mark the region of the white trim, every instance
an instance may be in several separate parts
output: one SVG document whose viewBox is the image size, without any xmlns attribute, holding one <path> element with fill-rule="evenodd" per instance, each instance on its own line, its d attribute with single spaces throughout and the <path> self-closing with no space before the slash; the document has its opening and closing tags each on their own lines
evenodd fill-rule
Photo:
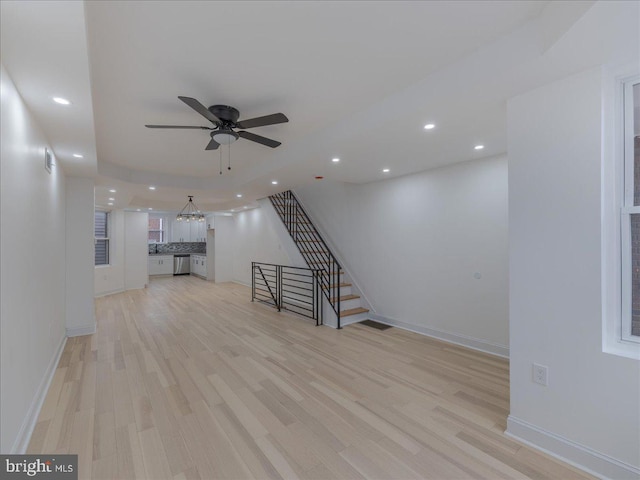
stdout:
<svg viewBox="0 0 640 480">
<path fill-rule="evenodd" d="M 117 289 L 115 290 L 104 292 L 99 293 L 94 295 L 94 298 L 98 298 L 115 294 L 122 293 L 126 291 L 125 289 Z"/>
<path fill-rule="evenodd" d="M 486 353 L 498 356 L 505 358 L 509 358 L 509 347 L 504 345 L 495 344 L 487 341 L 459 334 L 444 331 L 425 326 L 415 325 L 398 320 L 389 318 L 370 312 L 369 318 L 380 323 L 400 328 L 451 343 L 459 345 Z"/>
<path fill-rule="evenodd" d="M 26 453 L 29 443 L 47 393 L 66 343 L 67 336 L 63 336 L 47 368 L 29 408 L 16 438 L 9 453 L 12 454 L 22 454 Z"/>
<path fill-rule="evenodd" d="M 622 340 L 623 294 L 623 280 L 622 262 L 623 252 L 622 241 L 624 218 L 623 207 L 625 196 L 632 198 L 632 193 L 625 184 L 623 86 L 625 82 L 638 75 L 638 68 L 636 63 L 610 69 L 603 69 L 602 134 L 601 189 L 601 217 L 602 221 L 601 236 L 601 253 L 602 279 L 601 283 L 602 303 L 602 352 L 634 359 L 640 359 L 640 344 Z M 625 173 L 629 180 L 632 170 Z"/>
<path fill-rule="evenodd" d="M 70 328 L 66 328 L 66 337 L 74 337 L 79 336 L 90 335 L 96 333 L 96 322 L 91 326 L 76 327 Z"/>
<path fill-rule="evenodd" d="M 636 478 L 640 476 L 640 469 L 636 467 L 599 452 L 561 436 L 540 428 L 516 417 L 509 415 L 505 435 L 537 449 L 600 478 L 609 479 Z"/>
<path fill-rule="evenodd" d="M 634 205 L 635 180 L 634 169 L 634 110 L 633 85 L 640 83 L 640 75 L 622 80 L 623 122 L 623 149 L 625 180 L 625 192 L 622 210 L 621 226 L 622 270 L 622 321 L 620 327 L 620 339 L 624 342 L 631 342 L 640 343 L 640 338 L 631 335 L 632 327 L 632 259 L 631 215 L 640 213 L 640 207 Z"/>
</svg>

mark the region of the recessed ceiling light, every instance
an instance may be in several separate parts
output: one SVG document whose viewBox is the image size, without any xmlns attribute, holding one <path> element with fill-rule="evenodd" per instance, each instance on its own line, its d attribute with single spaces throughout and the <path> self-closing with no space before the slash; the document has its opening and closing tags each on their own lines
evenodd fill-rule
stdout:
<svg viewBox="0 0 640 480">
<path fill-rule="evenodd" d="M 108 203 L 109 206 L 113 206 L 114 204 L 111 202 Z"/>
<path fill-rule="evenodd" d="M 245 206 L 242 208 L 246 209 L 249 207 Z"/>
<path fill-rule="evenodd" d="M 148 186 L 149 190 L 156 190 L 156 187 L 154 186 L 149 186 L 149 188 Z"/>
<path fill-rule="evenodd" d="M 275 180 L 271 182 L 273 185 L 277 185 L 278 183 L 279 182 Z"/>
<path fill-rule="evenodd" d="M 64 105 L 70 105 L 71 103 L 70 101 L 64 98 L 60 97 L 53 97 L 53 101 L 59 104 Z"/>
<path fill-rule="evenodd" d="M 153 210 L 153 208 L 149 207 L 148 210 Z"/>
<path fill-rule="evenodd" d="M 79 154 L 73 154 L 73 157 L 78 158 L 84 158 L 83 155 Z"/>
<path fill-rule="evenodd" d="M 384 173 L 389 173 L 390 171 L 390 169 L 389 168 L 385 168 L 381 171 Z"/>
<path fill-rule="evenodd" d="M 336 163 L 340 161 L 340 158 L 336 157 L 332 159 L 332 162 Z"/>
<path fill-rule="evenodd" d="M 480 150 L 484 149 L 484 145 L 477 145 L 473 148 L 476 150 Z"/>
<path fill-rule="evenodd" d="M 242 198 L 242 194 L 237 194 L 236 197 L 238 198 Z"/>
<path fill-rule="evenodd" d="M 109 192 L 112 193 L 116 193 L 116 190 L 114 189 L 110 189 Z"/>
<path fill-rule="evenodd" d="M 229 211 L 234 212 L 235 212 L 235 209 L 232 209 Z"/>
<path fill-rule="evenodd" d="M 115 199 L 114 198 L 110 198 L 107 200 L 111 201 L 115 201 Z"/>
<path fill-rule="evenodd" d="M 431 123 L 427 124 L 424 127 L 425 130 L 429 130 L 435 128 L 435 124 Z"/>
<path fill-rule="evenodd" d="M 136 211 L 140 212 L 142 210 L 140 209 L 136 209 Z"/>
</svg>

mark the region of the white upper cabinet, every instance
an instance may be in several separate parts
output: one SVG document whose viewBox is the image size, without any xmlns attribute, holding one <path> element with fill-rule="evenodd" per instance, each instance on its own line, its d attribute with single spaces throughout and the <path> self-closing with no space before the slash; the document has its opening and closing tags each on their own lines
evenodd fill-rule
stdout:
<svg viewBox="0 0 640 480">
<path fill-rule="evenodd" d="M 206 222 L 196 222 L 191 224 L 191 242 L 206 242 Z"/>
<path fill-rule="evenodd" d="M 206 222 L 195 222 L 177 221 L 176 219 L 172 219 L 171 226 L 171 242 L 206 242 Z"/>
<path fill-rule="evenodd" d="M 172 234 L 171 238 L 171 242 L 190 242 L 190 223 L 182 221 L 178 221 L 174 218 L 172 219 L 171 230 Z"/>
</svg>

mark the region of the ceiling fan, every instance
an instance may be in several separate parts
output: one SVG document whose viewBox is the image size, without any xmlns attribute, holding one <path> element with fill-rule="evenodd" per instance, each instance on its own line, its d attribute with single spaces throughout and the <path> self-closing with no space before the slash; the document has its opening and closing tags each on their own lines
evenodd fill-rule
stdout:
<svg viewBox="0 0 640 480">
<path fill-rule="evenodd" d="M 213 124 L 213 126 L 146 125 L 147 128 L 194 129 L 210 130 L 211 139 L 204 150 L 216 150 L 221 145 L 229 145 L 240 138 L 256 142 L 274 148 L 278 147 L 282 143 L 271 139 L 242 130 L 236 132 L 234 129 L 246 129 L 289 122 L 285 114 L 279 113 L 238 121 L 239 111 L 234 107 L 223 105 L 213 105 L 208 108 L 194 98 L 179 96 L 178 98 Z"/>
</svg>

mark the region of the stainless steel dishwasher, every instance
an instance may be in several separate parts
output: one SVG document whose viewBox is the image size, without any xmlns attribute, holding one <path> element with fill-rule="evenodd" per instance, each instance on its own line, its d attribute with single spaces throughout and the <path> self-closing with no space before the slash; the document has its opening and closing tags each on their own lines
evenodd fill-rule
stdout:
<svg viewBox="0 0 640 480">
<path fill-rule="evenodd" d="M 173 275 L 184 275 L 190 273 L 190 254 L 174 254 L 174 264 Z"/>
</svg>

